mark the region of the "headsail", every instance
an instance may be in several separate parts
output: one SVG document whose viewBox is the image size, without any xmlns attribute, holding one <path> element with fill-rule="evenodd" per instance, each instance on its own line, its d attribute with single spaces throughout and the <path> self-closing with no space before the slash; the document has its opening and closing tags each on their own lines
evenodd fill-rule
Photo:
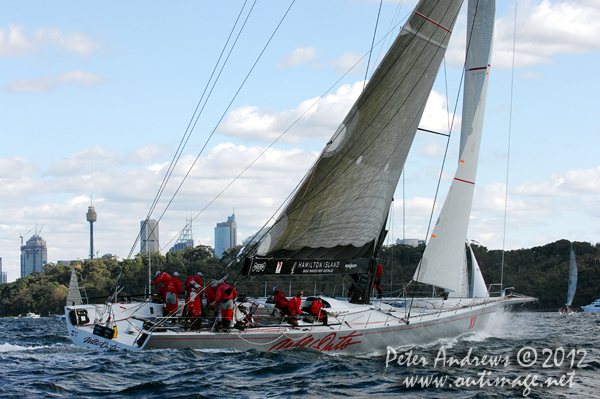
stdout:
<svg viewBox="0 0 600 399">
<path fill-rule="evenodd" d="M 313 168 L 308 172 L 299 188 L 260 245 L 251 265 L 246 264 L 245 273 L 261 274 L 320 273 L 361 273 L 368 268 L 382 234 L 393 195 L 444 54 L 463 0 L 421 0 L 417 6 L 362 93 L 323 151 Z"/>
<path fill-rule="evenodd" d="M 471 246 L 468 245 L 471 257 L 472 263 L 471 292 L 470 297 L 484 298 L 489 296 L 487 288 L 479 266 Z"/>
<path fill-rule="evenodd" d="M 578 276 L 577 269 L 575 254 L 571 245 L 570 260 L 569 273 L 568 294 L 566 306 L 570 307 L 572 304 L 576 289 L 577 285 L 577 280 Z"/>
<path fill-rule="evenodd" d="M 413 280 L 457 292 L 461 292 L 460 275 L 465 273 L 463 264 L 464 244 L 466 239 L 473 197 L 485 108 L 492 44 L 495 9 L 495 0 L 469 0 L 467 33 L 467 54 L 465 68 L 465 81 L 459 162 L 455 176 L 425 251 L 421 262 L 414 275 Z"/>
</svg>

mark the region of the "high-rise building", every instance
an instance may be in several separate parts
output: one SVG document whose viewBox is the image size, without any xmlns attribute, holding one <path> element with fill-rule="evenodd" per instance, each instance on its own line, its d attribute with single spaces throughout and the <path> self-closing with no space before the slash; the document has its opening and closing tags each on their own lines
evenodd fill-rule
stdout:
<svg viewBox="0 0 600 399">
<path fill-rule="evenodd" d="M 2 271 L 2 259 L 0 256 L 0 284 L 4 284 L 8 282 L 7 279 L 7 273 Z"/>
<path fill-rule="evenodd" d="M 233 214 L 229 217 L 228 217 L 226 222 L 218 223 L 215 229 L 215 255 L 220 258 L 221 258 L 224 251 L 233 247 L 237 246 L 237 224 L 235 220 L 235 214 Z"/>
<path fill-rule="evenodd" d="M 160 252 L 159 237 L 159 226 L 158 221 L 154 219 L 149 219 L 151 220 L 140 221 L 141 237 L 141 252 Z"/>
<path fill-rule="evenodd" d="M 35 271 L 40 272 L 42 271 L 42 267 L 47 263 L 47 251 L 46 242 L 36 233 L 28 240 L 24 246 L 21 246 L 21 277 L 25 277 Z"/>
</svg>

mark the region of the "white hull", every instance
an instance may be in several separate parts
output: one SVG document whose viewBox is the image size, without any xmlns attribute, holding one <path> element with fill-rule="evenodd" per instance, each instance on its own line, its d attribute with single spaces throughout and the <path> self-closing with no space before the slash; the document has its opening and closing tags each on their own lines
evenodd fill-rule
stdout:
<svg viewBox="0 0 600 399">
<path fill-rule="evenodd" d="M 582 306 L 581 309 L 585 312 L 600 312 L 600 300 L 596 300 L 591 304 L 586 306 Z"/>
<path fill-rule="evenodd" d="M 431 310 L 423 308 L 413 308 L 408 324 L 405 320 L 405 309 L 394 308 L 384 303 L 380 306 L 356 305 L 326 297 L 333 306 L 329 310 L 335 317 L 329 316 L 329 327 L 318 324 L 301 323 L 298 329 L 286 324 L 248 329 L 244 331 L 234 330 L 230 332 L 213 332 L 207 329 L 196 331 L 178 331 L 174 325 L 173 330 L 146 332 L 147 337 L 140 346 L 138 340 L 142 331 L 143 320 L 132 318 L 133 310 L 124 310 L 117 317 L 118 336 L 112 340 L 93 334 L 93 320 L 86 325 L 74 326 L 68 316 L 70 310 L 87 309 L 92 319 L 95 306 L 66 306 L 68 330 L 73 342 L 78 346 L 94 349 L 119 349 L 132 350 L 173 348 L 178 349 L 226 349 L 240 351 L 255 350 L 263 352 L 271 352 L 291 348 L 304 347 L 323 352 L 364 353 L 385 352 L 388 346 L 395 348 L 406 345 L 424 344 L 445 338 L 450 338 L 483 330 L 494 317 L 508 306 L 533 301 L 528 297 L 513 297 L 485 301 L 469 298 L 463 298 L 463 304 L 447 310 Z M 261 312 L 270 313 L 273 309 L 261 303 Z"/>
</svg>

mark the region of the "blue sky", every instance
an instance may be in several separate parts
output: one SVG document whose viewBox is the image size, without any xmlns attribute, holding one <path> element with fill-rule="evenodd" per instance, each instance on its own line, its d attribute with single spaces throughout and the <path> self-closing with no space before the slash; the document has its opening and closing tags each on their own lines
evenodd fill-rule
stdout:
<svg viewBox="0 0 600 399">
<path fill-rule="evenodd" d="M 49 262 L 89 256 L 89 226 L 84 219 L 91 195 L 99 218 L 94 227 L 96 251 L 126 257 L 135 242 L 140 220 L 144 219 L 242 5 L 243 1 L 215 2 L 122 2 L 38 1 L 0 1 L 0 124 L 3 138 L 0 148 L 0 256 L 10 281 L 19 277 L 19 238 L 36 225 L 47 242 Z M 380 2 L 352 0 L 299 1 L 294 4 L 238 95 L 234 96 L 291 2 L 258 0 L 195 127 L 180 162 L 155 214 L 157 218 L 213 130 L 217 129 L 159 226 L 165 253 L 190 214 L 196 217 L 193 227 L 195 242 L 213 246 L 215 226 L 235 210 L 240 241 L 255 232 L 271 217 L 304 174 L 360 92 L 365 76 L 366 58 L 353 69 L 349 68 L 369 52 Z M 518 1 L 514 65 L 512 70 L 515 2 L 499 2 L 484 131 L 469 237 L 494 250 L 503 246 L 504 203 L 509 125 L 511 130 L 506 249 L 527 248 L 561 239 L 600 242 L 600 171 L 597 109 L 600 81 L 594 73 L 600 60 L 600 3 L 590 0 Z M 446 139 L 418 133 L 407 163 L 405 185 L 397 190 L 391 237 L 402 238 L 403 206 L 406 211 L 406 238 L 424 239 Z M 455 107 L 464 53 L 466 5 L 458 21 L 445 63 L 447 80 L 440 73 L 421 126 L 448 131 L 447 105 Z M 383 35 L 405 19 L 415 2 L 384 1 L 375 41 L 382 44 L 373 51 L 369 75 L 390 42 Z M 235 177 L 322 95 L 323 99 L 208 208 L 197 216 Z M 440 207 L 457 161 L 460 113 L 459 106 L 439 200 Z M 242 19 L 254 3 L 248 0 Z"/>
</svg>

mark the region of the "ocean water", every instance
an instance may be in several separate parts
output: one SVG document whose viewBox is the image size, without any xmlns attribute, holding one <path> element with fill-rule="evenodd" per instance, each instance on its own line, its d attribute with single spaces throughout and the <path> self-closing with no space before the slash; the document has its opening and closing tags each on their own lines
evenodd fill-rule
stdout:
<svg viewBox="0 0 600 399">
<path fill-rule="evenodd" d="M 139 352 L 111 352 L 82 349 L 74 346 L 68 337 L 64 322 L 51 319 L 0 319 L 0 397 L 46 398 L 65 397 L 90 398 L 263 398 L 314 397 L 324 398 L 353 397 L 460 398 L 503 398 L 518 397 L 541 398 L 597 398 L 600 394 L 600 314 L 579 313 L 568 316 L 551 313 L 523 312 L 501 316 L 488 330 L 450 340 L 438 341 L 425 346 L 395 348 L 387 353 L 356 356 L 346 355 L 331 355 L 304 349 L 274 353 L 188 350 L 162 350 Z"/>
</svg>

